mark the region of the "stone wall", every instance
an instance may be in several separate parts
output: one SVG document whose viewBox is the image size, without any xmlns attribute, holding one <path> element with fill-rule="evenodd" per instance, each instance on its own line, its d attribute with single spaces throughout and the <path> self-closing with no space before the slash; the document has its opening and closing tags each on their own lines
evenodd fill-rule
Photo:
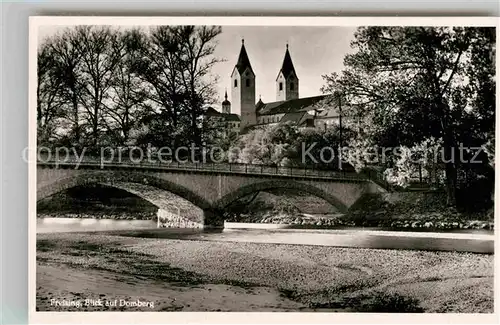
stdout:
<svg viewBox="0 0 500 325">
<path fill-rule="evenodd" d="M 203 223 L 194 222 L 189 220 L 181 215 L 162 209 L 158 209 L 157 216 L 159 219 L 160 228 L 203 228 Z"/>
</svg>

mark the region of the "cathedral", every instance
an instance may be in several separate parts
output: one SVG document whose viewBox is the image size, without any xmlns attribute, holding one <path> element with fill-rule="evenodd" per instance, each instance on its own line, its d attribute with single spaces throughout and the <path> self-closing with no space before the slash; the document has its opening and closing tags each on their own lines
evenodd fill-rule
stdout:
<svg viewBox="0 0 500 325">
<path fill-rule="evenodd" d="M 325 128 L 332 124 L 338 124 L 339 120 L 338 107 L 332 103 L 327 95 L 300 98 L 299 93 L 300 86 L 298 77 L 294 67 L 287 43 L 282 65 L 277 74 L 275 82 L 276 101 L 265 103 L 260 98 L 256 103 L 256 74 L 252 68 L 243 39 L 237 62 L 232 72 L 230 90 L 232 103 L 228 101 L 226 89 L 225 99 L 222 103 L 222 113 L 217 112 L 214 108 L 209 109 L 208 115 L 226 120 L 226 131 L 241 133 L 256 127 L 288 122 L 293 123 L 300 127 L 318 127 Z M 230 113 L 232 109 L 240 111 L 241 115 Z"/>
</svg>

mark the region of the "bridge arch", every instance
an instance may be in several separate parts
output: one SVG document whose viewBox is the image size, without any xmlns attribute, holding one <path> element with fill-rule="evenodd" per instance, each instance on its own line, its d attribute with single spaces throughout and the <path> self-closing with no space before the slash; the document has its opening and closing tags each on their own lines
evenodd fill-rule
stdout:
<svg viewBox="0 0 500 325">
<path fill-rule="evenodd" d="M 130 172 L 108 171 L 105 172 L 93 171 L 80 173 L 55 180 L 49 184 L 42 187 L 37 190 L 37 201 L 43 199 L 60 192 L 74 187 L 94 184 L 98 184 L 112 187 L 124 190 L 141 198 L 153 204 L 164 211 L 170 211 L 176 206 L 171 204 L 172 194 L 177 196 L 203 210 L 197 212 L 190 208 L 186 216 L 187 221 L 202 225 L 204 224 L 203 211 L 210 210 L 211 205 L 208 201 L 184 187 L 164 179 L 143 173 Z"/>
<path fill-rule="evenodd" d="M 339 211 L 344 212 L 348 210 L 347 206 L 334 196 L 319 188 L 304 182 L 285 180 L 274 180 L 268 181 L 259 182 L 244 186 L 224 196 L 213 205 L 215 209 L 222 210 L 232 203 L 239 199 L 256 192 L 277 189 L 289 189 L 301 191 L 323 199 L 338 209 Z"/>
<path fill-rule="evenodd" d="M 209 202 L 190 190 L 184 187 L 164 179 L 159 178 L 149 174 L 131 172 L 109 171 L 103 172 L 96 171 L 81 173 L 63 178 L 55 181 L 48 185 L 42 187 L 37 190 L 37 201 L 41 199 L 72 187 L 98 183 L 104 185 L 120 188 L 120 184 L 130 183 L 141 184 L 147 186 L 153 187 L 170 192 L 183 198 L 202 209 L 207 209 L 211 206 Z"/>
</svg>

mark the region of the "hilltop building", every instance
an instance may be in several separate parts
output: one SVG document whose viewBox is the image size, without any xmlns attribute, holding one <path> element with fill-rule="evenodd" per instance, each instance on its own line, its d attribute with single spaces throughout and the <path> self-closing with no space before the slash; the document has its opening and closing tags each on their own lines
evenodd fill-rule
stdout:
<svg viewBox="0 0 500 325">
<path fill-rule="evenodd" d="M 218 111 L 212 107 L 208 107 L 205 114 L 207 118 L 215 122 L 214 126 L 221 126 L 221 131 L 223 136 L 227 136 L 231 133 L 240 134 L 240 125 L 241 121 L 239 115 L 230 112 L 231 103 L 227 99 L 227 91 L 225 95 L 225 100 L 222 104 L 222 112 Z"/>
<path fill-rule="evenodd" d="M 243 132 L 251 128 L 258 126 L 273 125 L 279 123 L 291 122 L 301 127 L 317 127 L 325 128 L 330 125 L 339 123 L 338 108 L 327 95 L 300 98 L 299 93 L 300 85 L 298 76 L 294 67 L 287 43 L 282 65 L 278 72 L 275 82 L 276 101 L 264 103 L 261 98 L 256 102 L 255 90 L 256 86 L 256 75 L 253 69 L 243 40 L 237 62 L 231 73 L 231 97 L 232 103 L 228 101 L 226 90 L 225 99 L 222 103 L 222 114 L 211 108 L 210 114 L 214 117 L 226 120 L 231 131 L 236 132 Z M 241 111 L 241 115 L 230 113 L 232 109 Z"/>
</svg>

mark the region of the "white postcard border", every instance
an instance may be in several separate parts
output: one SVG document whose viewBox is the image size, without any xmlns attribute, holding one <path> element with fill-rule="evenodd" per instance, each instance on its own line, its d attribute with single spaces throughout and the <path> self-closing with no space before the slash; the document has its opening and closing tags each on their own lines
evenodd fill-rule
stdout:
<svg viewBox="0 0 500 325">
<path fill-rule="evenodd" d="M 36 303 L 36 150 L 28 150 L 29 154 L 28 178 L 29 220 L 29 250 L 28 254 L 29 280 L 28 288 L 29 320 L 31 324 L 161 324 L 184 324 L 191 323 L 230 324 L 237 323 L 290 324 L 307 323 L 329 324 L 333 323 L 348 324 L 368 323 L 379 324 L 408 323 L 496 323 L 500 322 L 498 299 L 494 300 L 494 314 L 419 314 L 305 313 L 296 312 L 286 313 L 275 312 L 271 313 L 256 312 L 250 313 L 200 312 L 36 312 Z M 367 26 L 371 25 L 386 26 L 485 26 L 497 27 L 497 41 L 500 35 L 498 27 L 499 23 L 498 17 L 243 17 L 239 16 L 225 17 L 117 17 L 95 16 L 31 16 L 29 24 L 29 148 L 36 148 L 36 102 L 38 30 L 40 26 L 55 25 L 188 25 L 303 26 Z M 500 177 L 497 172 L 496 178 L 495 211 L 499 208 Z M 500 269 L 498 257 L 495 255 L 495 292 L 498 297 L 499 285 L 497 274 Z M 496 107 L 499 107 L 499 90 L 497 86 Z M 497 73 L 500 61 L 497 53 L 496 63 Z M 495 251 L 499 250 L 499 241 L 495 240 Z M 498 239 L 499 230 L 495 229 L 495 238 Z M 495 212 L 495 224 L 498 225 L 498 217 Z M 499 126 L 500 118 L 497 113 L 496 121 Z M 497 127 L 496 138 L 499 132 Z M 496 147 L 500 146 L 497 140 Z"/>
</svg>

